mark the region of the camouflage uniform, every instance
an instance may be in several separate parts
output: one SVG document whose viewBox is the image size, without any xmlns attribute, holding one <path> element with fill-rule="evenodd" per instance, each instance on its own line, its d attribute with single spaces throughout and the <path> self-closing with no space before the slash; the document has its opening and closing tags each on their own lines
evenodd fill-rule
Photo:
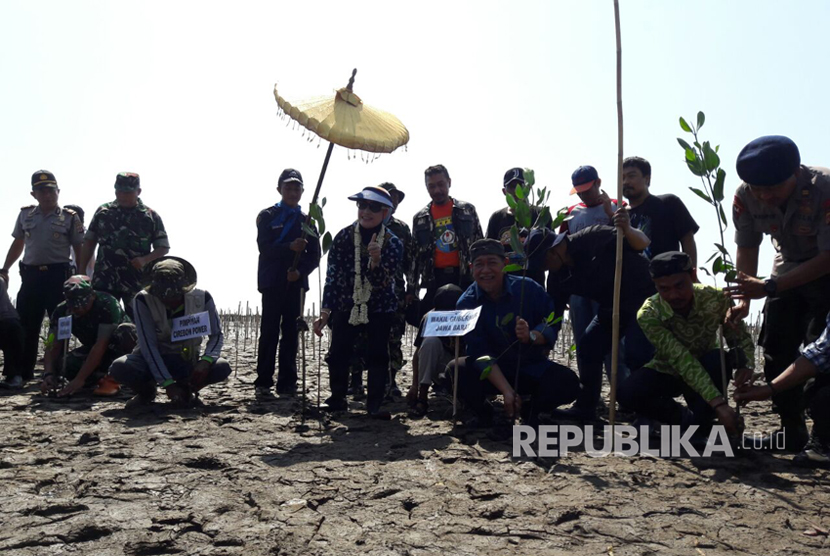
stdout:
<svg viewBox="0 0 830 556">
<path fill-rule="evenodd" d="M 101 205 L 96 211 L 84 239 L 96 241 L 99 245 L 94 274 L 92 279 L 94 289 L 106 292 L 122 300 L 129 314 L 133 297 L 142 287 L 141 280 L 142 272 L 134 268 L 130 262 L 133 258 L 148 255 L 152 249 L 169 248 L 168 238 L 161 217 L 139 199 L 136 208 L 121 208 L 116 201 Z"/>
<path fill-rule="evenodd" d="M 98 368 L 87 380 L 87 384 L 95 382 L 106 373 L 110 365 L 115 359 L 132 351 L 137 343 L 135 327 L 121 307 L 117 299 L 104 292 L 96 291 L 93 305 L 89 312 L 82 316 L 72 315 L 72 335 L 76 337 L 81 346 L 67 353 L 66 366 L 63 376 L 70 380 L 78 374 L 95 343 L 100 339 L 108 336 L 109 340 L 107 349 Z M 67 302 L 63 301 L 56 308 L 51 317 L 48 341 L 50 345 L 55 341 L 59 319 L 69 315 Z"/>
</svg>

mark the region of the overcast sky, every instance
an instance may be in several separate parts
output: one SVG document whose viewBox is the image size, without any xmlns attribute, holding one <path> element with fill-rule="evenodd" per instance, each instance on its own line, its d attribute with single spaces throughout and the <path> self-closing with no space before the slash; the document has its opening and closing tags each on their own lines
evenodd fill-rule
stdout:
<svg viewBox="0 0 830 556">
<path fill-rule="evenodd" d="M 329 94 L 346 83 L 353 67 L 359 69 L 354 89 L 364 102 L 397 115 L 410 131 L 410 146 L 367 164 L 336 147 L 324 184 L 328 228 L 335 232 L 355 219 L 356 208 L 344 198 L 366 186 L 390 180 L 408 194 L 398 215 L 407 221 L 428 202 L 422 171 L 431 164 L 445 163 L 453 179 L 451 195 L 475 203 L 484 227 L 490 214 L 503 206 L 501 177 L 510 166 L 534 167 L 538 183 L 553 189 L 552 208 L 569 205 L 570 173 L 582 163 L 596 166 L 609 194 L 615 191 L 617 140 L 613 1 L 477 2 L 129 2 L 0 1 L 0 193 L 0 224 L 10 235 L 19 207 L 30 204 L 30 175 L 42 167 L 54 172 L 61 188 L 60 203 L 80 204 L 90 218 L 96 207 L 113 199 L 114 177 L 122 170 L 141 174 L 144 201 L 162 215 L 174 254 L 188 259 L 198 268 L 200 285 L 212 292 L 220 308 L 258 302 L 255 216 L 278 199 L 275 180 L 283 167 L 297 167 L 307 182 L 303 207 L 308 206 L 326 149 L 278 119 L 273 84 L 297 96 Z M 699 185 L 683 164 L 678 117 L 706 113 L 703 137 L 718 145 L 727 175 L 727 199 L 738 186 L 734 157 L 747 142 L 762 134 L 786 134 L 798 142 L 805 164 L 829 165 L 828 43 L 825 36 L 830 8 L 826 1 L 621 1 L 626 155 L 645 156 L 653 166 L 652 193 L 677 193 L 703 228 L 697 236 L 700 260 L 708 258 L 717 235 L 714 211 L 687 189 Z M 773 247 L 764 240 L 760 273 L 770 274 Z M 12 272 L 11 294 L 19 287 L 19 274 Z M 307 307 L 317 298 L 315 274 Z M 728 246 L 735 252 L 730 222 Z"/>
</svg>

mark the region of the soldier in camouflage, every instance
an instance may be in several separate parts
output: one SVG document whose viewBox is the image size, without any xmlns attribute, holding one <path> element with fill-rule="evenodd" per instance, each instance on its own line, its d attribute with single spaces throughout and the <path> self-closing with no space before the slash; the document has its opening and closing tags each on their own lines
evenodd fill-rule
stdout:
<svg viewBox="0 0 830 556">
<path fill-rule="evenodd" d="M 393 397 L 401 397 L 401 392 L 396 382 L 396 376 L 405 364 L 402 349 L 402 339 L 406 328 L 405 313 L 406 305 L 405 301 L 406 289 L 405 277 L 408 273 L 412 261 L 413 243 L 412 236 L 409 226 L 404 222 L 391 215 L 386 225 L 394 235 L 400 239 L 404 246 L 403 260 L 395 280 L 395 293 L 399 301 L 398 309 L 393 318 L 389 341 L 390 377 L 387 393 Z M 350 364 L 351 378 L 349 392 L 352 396 L 361 397 L 363 392 L 362 375 L 365 365 L 362 355 L 366 349 L 357 349 Z M 406 195 L 392 183 L 385 182 L 379 186 L 389 192 L 394 204 L 393 214 Z M 369 340 L 363 332 L 358 339 L 358 345 L 365 346 Z"/>
<path fill-rule="evenodd" d="M 63 285 L 65 300 L 59 304 L 51 316 L 50 328 L 45 355 L 43 381 L 40 390 L 47 391 L 61 383 L 56 379 L 63 366 L 62 377 L 70 381 L 58 392 L 58 396 L 68 396 L 87 385 L 95 384 L 99 379 L 107 380 L 106 373 L 110 365 L 115 359 L 132 351 L 136 344 L 136 330 L 114 297 L 106 293 L 94 290 L 88 276 L 76 275 L 69 278 Z M 72 316 L 71 333 L 80 342 L 81 346 L 67 353 L 65 367 L 61 361 L 65 346 L 63 341 L 56 340 L 59 320 L 68 316 Z M 118 388 L 113 392 L 107 391 L 108 396 L 118 392 Z"/>
<path fill-rule="evenodd" d="M 169 253 L 169 242 L 161 217 L 138 198 L 141 192 L 139 175 L 134 173 L 121 173 L 116 177 L 115 186 L 116 200 L 100 206 L 96 211 L 85 234 L 82 254 L 77 268 L 85 268 L 94 252 L 96 244 L 99 245 L 92 284 L 95 290 L 107 292 L 123 302 L 128 315 L 132 316 L 132 299 L 142 287 L 141 281 L 142 269 L 149 263 Z"/>
</svg>

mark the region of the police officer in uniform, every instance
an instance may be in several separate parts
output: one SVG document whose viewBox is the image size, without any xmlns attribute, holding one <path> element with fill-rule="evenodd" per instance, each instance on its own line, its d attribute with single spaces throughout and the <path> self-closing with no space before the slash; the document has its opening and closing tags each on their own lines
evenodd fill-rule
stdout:
<svg viewBox="0 0 830 556">
<path fill-rule="evenodd" d="M 759 342 L 764 349 L 766 379 L 771 382 L 799 357 L 799 346 L 815 341 L 821 333 L 830 307 L 830 169 L 801 165 L 799 151 L 794 141 L 782 136 L 764 136 L 751 142 L 739 153 L 736 170 L 743 182 L 737 189 L 733 204 L 733 217 L 737 250 L 736 265 L 739 272 L 737 284 L 726 289 L 739 302 L 730 318 L 734 323 L 748 315 L 750 300 L 765 298 L 763 326 Z M 801 451 L 808 438 L 803 412 L 803 388 L 778 392 L 773 398 L 774 409 L 780 416 L 787 451 Z M 770 235 L 776 254 L 771 275 L 765 279 L 757 278 L 759 247 L 764 234 Z"/>
<path fill-rule="evenodd" d="M 0 273 L 7 281 L 10 267 L 23 255 L 20 265 L 21 285 L 17 299 L 17 305 L 24 331 L 24 348 L 22 366 L 22 380 L 32 380 L 37 357 L 39 334 L 45 312 L 50 315 L 63 299 L 63 282 L 69 277 L 70 263 L 70 247 L 74 249 L 76 257 L 80 254 L 83 231 L 83 227 L 76 213 L 58 205 L 59 190 L 54 174 L 45 170 L 40 170 L 31 175 L 32 195 L 39 204 L 22 207 L 12 234 L 14 238 Z"/>
</svg>

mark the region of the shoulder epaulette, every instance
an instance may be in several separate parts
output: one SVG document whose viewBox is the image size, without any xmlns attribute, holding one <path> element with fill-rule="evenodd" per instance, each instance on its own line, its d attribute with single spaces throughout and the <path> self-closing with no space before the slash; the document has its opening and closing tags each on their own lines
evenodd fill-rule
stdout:
<svg viewBox="0 0 830 556">
<path fill-rule="evenodd" d="M 64 211 L 73 216 L 79 214 L 73 209 L 67 208 L 65 207 L 61 207 Z"/>
<path fill-rule="evenodd" d="M 20 209 L 21 211 L 36 208 L 36 205 L 27 205 L 29 206 L 24 206 Z"/>
</svg>

